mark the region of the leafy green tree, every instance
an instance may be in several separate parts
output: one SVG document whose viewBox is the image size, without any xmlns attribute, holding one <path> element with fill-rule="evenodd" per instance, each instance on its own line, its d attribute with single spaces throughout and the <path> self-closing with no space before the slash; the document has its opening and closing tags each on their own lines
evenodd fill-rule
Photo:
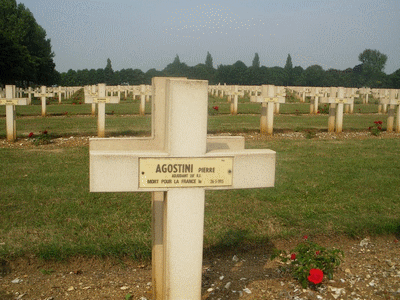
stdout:
<svg viewBox="0 0 400 300">
<path fill-rule="evenodd" d="M 1 58 L 5 58 L 7 61 L 1 65 L 1 73 L 6 75 L 0 75 L 1 84 L 5 79 L 9 83 L 17 83 L 20 85 L 27 85 L 31 83 L 49 85 L 60 79 L 59 73 L 55 71 L 55 65 L 53 61 L 54 54 L 51 49 L 51 44 L 50 39 L 46 39 L 46 32 L 36 21 L 32 13 L 21 3 L 17 5 L 16 0 L 0 0 L 0 35 L 2 47 L 2 51 Z M 17 60 L 21 62 L 11 65 L 12 70 L 7 70 L 5 64 Z"/>
<path fill-rule="evenodd" d="M 269 68 L 269 82 L 267 83 L 279 86 L 283 86 L 285 81 L 285 72 L 283 68 L 282 67 L 274 66 L 276 67 Z"/>
<path fill-rule="evenodd" d="M 400 69 L 397 70 L 389 76 L 390 83 L 390 87 L 394 89 L 400 89 Z"/>
<path fill-rule="evenodd" d="M 189 68 L 185 63 L 181 63 L 178 55 L 177 54 L 174 60 L 171 64 L 168 64 L 166 68 L 163 71 L 163 73 L 167 76 L 187 77 L 187 75 L 189 72 Z"/>
<path fill-rule="evenodd" d="M 384 76 L 383 71 L 385 67 L 387 60 L 387 55 L 381 53 L 377 50 L 367 49 L 360 53 L 358 58 L 361 63 L 362 61 L 362 67 L 364 80 L 364 84 L 371 87 L 376 87 L 380 85 Z"/>
<path fill-rule="evenodd" d="M 297 66 L 293 68 L 292 72 L 293 80 L 292 85 L 293 83 L 296 87 L 297 86 L 301 85 L 300 82 L 301 77 L 302 79 L 302 75 L 304 71 L 304 70 L 301 66 Z"/>
<path fill-rule="evenodd" d="M 284 65 L 285 79 L 285 85 L 287 86 L 291 86 L 293 83 L 293 67 L 292 60 L 290 54 L 288 54 L 288 55 L 285 66 Z"/>
<path fill-rule="evenodd" d="M 108 57 L 107 62 L 107 64 L 104 70 L 104 79 L 106 84 L 109 85 L 113 85 L 114 83 L 114 72 L 112 68 L 111 60 Z"/>
<path fill-rule="evenodd" d="M 231 84 L 241 85 L 245 85 L 248 84 L 248 79 L 246 75 L 247 70 L 247 66 L 241 61 L 240 60 L 238 61 L 232 65 L 233 69 L 233 72 L 230 79 L 232 83 Z"/>
<path fill-rule="evenodd" d="M 207 54 L 205 64 L 205 66 L 210 69 L 213 69 L 213 60 L 211 55 L 208 51 Z"/>
<path fill-rule="evenodd" d="M 312 65 L 306 69 L 302 75 L 301 81 L 302 85 L 307 86 L 323 86 L 324 82 L 325 72 L 321 66 L 317 65 Z"/>
<path fill-rule="evenodd" d="M 255 53 L 254 59 L 253 59 L 252 63 L 252 67 L 255 68 L 259 68 L 260 66 L 260 61 L 258 53 Z"/>
<path fill-rule="evenodd" d="M 154 68 L 150 69 L 144 74 L 144 81 L 143 83 L 150 85 L 152 83 L 152 79 L 153 77 L 162 76 L 164 75 L 162 71 L 158 71 Z"/>
</svg>

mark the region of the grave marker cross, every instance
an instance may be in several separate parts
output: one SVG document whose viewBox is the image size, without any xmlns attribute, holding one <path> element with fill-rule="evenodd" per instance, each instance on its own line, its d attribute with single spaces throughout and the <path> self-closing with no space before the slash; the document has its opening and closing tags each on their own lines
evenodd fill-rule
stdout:
<svg viewBox="0 0 400 300">
<path fill-rule="evenodd" d="M 26 98 L 15 98 L 15 85 L 6 85 L 5 90 L 5 99 L 0 99 L 0 105 L 6 105 L 6 123 L 7 141 L 16 141 L 16 114 L 15 105 L 26 105 L 30 104 L 30 99 Z"/>
<path fill-rule="evenodd" d="M 41 112 L 41 116 L 44 117 L 46 116 L 46 98 L 49 97 L 54 97 L 54 93 L 46 93 L 46 86 L 41 86 L 41 91 L 37 93 L 34 93 L 35 98 L 36 97 L 40 97 L 41 99 L 41 108 L 42 108 Z"/>
<path fill-rule="evenodd" d="M 117 96 L 107 96 L 106 93 L 106 84 L 98 84 L 98 94 L 87 97 L 85 95 L 85 103 L 97 103 L 98 107 L 98 137 L 104 137 L 105 135 L 105 104 L 108 103 L 119 103 L 121 99 Z"/>
<path fill-rule="evenodd" d="M 262 85 L 262 89 L 261 96 L 251 96 L 250 99 L 251 102 L 261 102 L 262 104 L 260 123 L 260 133 L 264 134 L 273 135 L 273 123 L 274 105 L 280 103 L 284 103 L 286 94 L 284 90 L 279 87 L 272 85 Z"/>
<path fill-rule="evenodd" d="M 343 126 L 343 112 L 344 104 L 349 104 L 353 103 L 354 99 L 352 98 L 345 98 L 344 91 L 344 87 L 338 87 L 336 96 L 336 88 L 331 87 L 330 97 L 321 97 L 321 103 L 329 103 L 330 105 L 328 121 L 328 132 L 333 132 L 336 125 L 336 133 L 341 133 Z"/>
<path fill-rule="evenodd" d="M 244 139 L 227 137 L 207 139 L 207 116 L 208 110 L 207 81 L 164 78 L 153 78 L 152 125 L 152 138 L 98 139 L 90 139 L 90 188 L 91 192 L 144 191 L 153 192 L 153 287 L 156 300 L 201 299 L 202 256 L 205 195 L 205 189 L 234 189 L 270 187 L 274 185 L 275 173 L 275 152 L 270 150 L 244 150 Z"/>
<path fill-rule="evenodd" d="M 389 96 L 385 98 L 381 99 L 381 103 L 384 104 L 389 105 L 388 113 L 387 126 L 387 132 L 392 132 L 393 130 L 394 121 L 395 117 L 395 107 L 397 106 L 396 120 L 396 124 L 395 129 L 397 133 L 400 132 L 400 90 L 393 89 L 389 89 Z"/>
</svg>

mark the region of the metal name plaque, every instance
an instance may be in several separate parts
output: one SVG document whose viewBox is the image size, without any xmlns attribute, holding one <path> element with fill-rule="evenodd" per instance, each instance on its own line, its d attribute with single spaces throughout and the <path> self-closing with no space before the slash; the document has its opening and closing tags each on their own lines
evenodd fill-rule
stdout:
<svg viewBox="0 0 400 300">
<path fill-rule="evenodd" d="M 0 105 L 18 105 L 18 101 L 19 103 L 18 99 L 0 99 Z"/>
<path fill-rule="evenodd" d="M 233 157 L 210 157 L 192 158 L 139 158 L 139 188 L 175 188 L 198 187 L 208 187 L 231 186 L 233 179 Z"/>
<path fill-rule="evenodd" d="M 95 98 L 94 96 L 93 101 L 95 103 L 108 103 L 111 101 L 107 98 Z"/>
</svg>

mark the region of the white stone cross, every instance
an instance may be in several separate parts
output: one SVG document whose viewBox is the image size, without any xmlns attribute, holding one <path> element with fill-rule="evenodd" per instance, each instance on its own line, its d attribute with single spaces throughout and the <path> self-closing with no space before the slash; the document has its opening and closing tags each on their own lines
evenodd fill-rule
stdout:
<svg viewBox="0 0 400 300">
<path fill-rule="evenodd" d="M 96 85 L 92 85 L 90 86 L 85 86 L 84 89 L 84 93 L 85 103 L 91 103 L 91 114 L 93 117 L 96 113 L 96 104 L 93 100 L 93 97 L 95 97 L 98 95 L 97 92 L 97 87 Z"/>
<path fill-rule="evenodd" d="M 97 95 L 85 96 L 85 103 L 97 103 L 98 107 L 98 137 L 104 137 L 105 135 L 105 104 L 108 103 L 119 103 L 121 99 L 117 96 L 106 96 L 106 84 L 98 84 L 98 90 Z"/>
<path fill-rule="evenodd" d="M 6 125 L 7 141 L 16 141 L 16 114 L 15 105 L 26 105 L 30 104 L 30 98 L 15 98 L 15 85 L 6 85 L 5 90 L 5 98 L 0 98 L 0 105 L 6 105 Z"/>
<path fill-rule="evenodd" d="M 151 89 L 147 86 L 143 84 L 141 85 L 140 86 L 140 101 L 139 114 L 142 116 L 146 115 L 145 114 L 145 104 L 146 100 L 147 102 L 149 101 L 149 97 L 152 93 L 151 94 Z"/>
<path fill-rule="evenodd" d="M 323 97 L 324 95 L 323 88 L 319 87 L 311 87 L 311 91 L 310 109 L 310 114 L 317 114 L 318 112 L 319 98 Z"/>
<path fill-rule="evenodd" d="M 128 138 L 90 139 L 90 192 L 153 192 L 152 202 L 153 218 L 152 224 L 153 254 L 153 287 L 156 300 L 177 300 L 182 299 L 201 300 L 202 261 L 205 190 L 235 189 L 273 187 L 275 178 L 275 152 L 270 150 L 250 149 L 244 150 L 244 139 L 235 137 L 207 138 L 207 122 L 208 108 L 207 81 L 172 78 L 154 77 L 153 82 L 152 121 L 152 136 L 148 138 Z"/>
<path fill-rule="evenodd" d="M 360 90 L 359 88 L 359 93 L 363 100 L 363 104 L 368 104 L 368 102 L 369 94 L 371 93 L 371 89 L 369 88 L 361 88 Z"/>
<path fill-rule="evenodd" d="M 262 89 L 261 96 L 251 96 L 250 99 L 251 102 L 261 102 L 262 104 L 260 123 L 260 133 L 264 134 L 273 135 L 273 122 L 274 108 L 274 104 L 283 103 L 285 102 L 285 98 L 286 94 L 284 88 L 285 87 L 277 87 L 273 85 L 262 85 Z"/>
<path fill-rule="evenodd" d="M 231 89 L 227 91 L 227 95 L 229 95 L 231 104 L 230 107 L 230 113 L 233 115 L 237 115 L 238 107 L 238 98 L 239 96 L 243 97 L 244 96 L 244 92 L 243 90 L 239 91 L 239 86 L 235 85 L 230 87 L 232 88 Z M 233 95 L 233 100 L 232 98 Z"/>
<path fill-rule="evenodd" d="M 387 104 L 389 97 L 389 89 L 379 89 L 377 94 L 376 94 L 379 99 L 378 112 L 379 113 L 387 113 Z"/>
<path fill-rule="evenodd" d="M 46 93 L 46 86 L 41 86 L 41 91 L 33 94 L 36 97 L 40 97 L 41 99 L 41 116 L 44 117 L 46 116 L 46 98 L 49 97 L 54 97 L 54 93 Z"/>
<path fill-rule="evenodd" d="M 393 89 L 389 89 L 389 96 L 381 99 L 381 103 L 384 104 L 389 105 L 388 113 L 387 126 L 387 132 L 392 132 L 393 130 L 394 121 L 395 117 L 395 108 L 397 105 L 396 122 L 396 132 L 399 133 L 400 131 L 400 90 Z"/>
<path fill-rule="evenodd" d="M 321 97 L 321 103 L 328 103 L 330 104 L 328 124 L 328 132 L 333 132 L 336 125 L 336 133 L 341 133 L 343 126 L 343 112 L 344 104 L 350 104 L 354 102 L 354 98 L 345 98 L 344 91 L 344 87 L 340 87 L 336 88 L 331 87 L 330 97 Z M 335 94 L 337 90 L 337 95 Z"/>
<path fill-rule="evenodd" d="M 345 104 L 345 113 L 348 113 L 353 114 L 354 112 L 354 98 L 357 97 L 356 91 L 358 90 L 355 88 L 345 88 L 345 98 L 350 99 L 351 99 L 350 103 L 349 104 Z"/>
</svg>

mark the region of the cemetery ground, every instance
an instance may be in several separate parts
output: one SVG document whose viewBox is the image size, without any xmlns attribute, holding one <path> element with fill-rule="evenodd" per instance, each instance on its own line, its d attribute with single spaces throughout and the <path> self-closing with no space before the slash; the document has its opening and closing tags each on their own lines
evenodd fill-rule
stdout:
<svg viewBox="0 0 400 300">
<path fill-rule="evenodd" d="M 226 98 L 210 98 L 209 133 L 215 135 L 241 135 L 246 137 L 246 148 L 272 149 L 277 152 L 276 183 L 274 188 L 244 190 L 208 191 L 206 195 L 204 240 L 203 299 L 400 299 L 400 158 L 400 134 L 383 132 L 378 136 L 372 136 L 367 128 L 382 119 L 384 130 L 387 116 L 377 113 L 377 105 L 356 103 L 353 115 L 345 114 L 342 134 L 327 133 L 327 114 L 309 115 L 309 104 L 293 102 L 281 105 L 281 114 L 274 116 L 274 133 L 272 137 L 259 135 L 260 106 L 241 99 L 238 116 L 231 116 Z M 0 299 L 129 299 L 151 299 L 151 232 L 151 193 L 89 193 L 89 169 L 88 138 L 97 135 L 97 118 L 91 115 L 91 107 L 78 99 L 68 99 L 60 105 L 49 102 L 47 117 L 40 117 L 40 105 L 17 107 L 17 140 L 14 144 L 6 141 L 4 108 L 0 107 L 0 212 Z M 332 282 L 325 278 L 321 288 L 303 290 L 298 282 L 285 272 L 280 262 L 268 260 L 274 248 L 291 251 L 305 236 L 323 246 L 343 249 L 345 256 Z M 119 104 L 106 106 L 106 136 L 145 136 L 150 134 L 150 104 L 146 108 L 147 116 L 138 116 L 139 102 L 128 98 Z M 49 144 L 34 145 L 34 138 L 46 130 L 51 139 Z M 35 137 L 27 138 L 31 131 Z"/>
</svg>

